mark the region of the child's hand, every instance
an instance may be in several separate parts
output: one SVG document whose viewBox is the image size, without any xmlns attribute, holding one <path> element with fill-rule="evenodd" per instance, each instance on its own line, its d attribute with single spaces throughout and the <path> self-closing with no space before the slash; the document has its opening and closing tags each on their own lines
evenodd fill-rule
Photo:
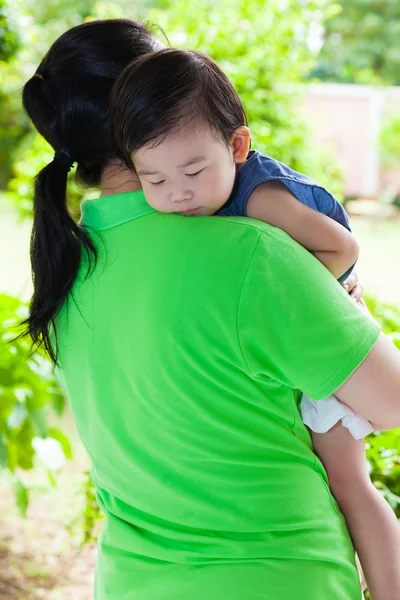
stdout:
<svg viewBox="0 0 400 600">
<path fill-rule="evenodd" d="M 358 276 L 354 269 L 346 280 L 342 285 L 346 292 L 348 292 L 352 299 L 354 299 L 358 303 L 362 302 L 363 286 L 359 281 Z"/>
<path fill-rule="evenodd" d="M 359 308 L 373 320 L 375 320 L 368 308 L 362 296 L 363 292 L 363 286 L 359 281 L 357 273 L 354 270 L 342 285 L 346 292 L 348 292 L 350 296 L 354 301 Z"/>
</svg>

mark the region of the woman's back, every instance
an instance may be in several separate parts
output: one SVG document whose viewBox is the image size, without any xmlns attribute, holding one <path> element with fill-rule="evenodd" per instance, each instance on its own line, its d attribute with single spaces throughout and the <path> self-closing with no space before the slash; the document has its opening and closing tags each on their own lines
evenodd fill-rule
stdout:
<svg viewBox="0 0 400 600">
<path fill-rule="evenodd" d="M 370 350 L 379 332 L 340 294 L 334 301 L 329 297 L 335 283 L 320 265 L 281 231 L 248 219 L 193 218 L 155 213 L 148 207 L 141 191 L 85 202 L 82 223 L 99 231 L 102 241 L 97 240 L 100 256 L 94 273 L 85 281 L 85 264 L 73 290 L 73 297 L 58 317 L 60 364 L 80 436 L 93 461 L 93 478 L 106 519 L 101 539 L 97 576 L 96 600 L 219 598 L 250 600 L 263 597 L 279 600 L 296 599 L 352 599 L 360 596 L 352 549 L 342 518 L 330 494 L 324 470 L 312 452 L 310 440 L 297 409 L 299 387 L 321 398 L 338 388 Z M 308 294 L 308 276 L 322 278 L 319 300 Z M 286 568 L 291 570 L 293 583 L 285 582 L 278 585 Z M 346 325 L 337 327 L 336 311 L 344 313 Z M 361 320 L 365 331 L 364 341 L 359 338 Z M 329 348 L 329 357 L 320 352 L 325 343 Z M 302 351 L 305 342 L 311 348 L 305 357 Z M 353 336 L 347 332 L 350 320 L 354 326 Z M 298 590 L 297 574 L 302 578 L 302 590 Z"/>
</svg>

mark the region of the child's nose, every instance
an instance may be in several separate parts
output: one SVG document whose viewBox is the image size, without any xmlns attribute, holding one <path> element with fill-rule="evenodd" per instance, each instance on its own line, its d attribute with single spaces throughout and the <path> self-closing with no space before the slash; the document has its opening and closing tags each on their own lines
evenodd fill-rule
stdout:
<svg viewBox="0 0 400 600">
<path fill-rule="evenodd" d="M 173 190 L 170 195 L 172 203 L 173 202 L 177 202 L 188 201 L 192 199 L 193 197 L 193 192 L 189 190 Z"/>
</svg>

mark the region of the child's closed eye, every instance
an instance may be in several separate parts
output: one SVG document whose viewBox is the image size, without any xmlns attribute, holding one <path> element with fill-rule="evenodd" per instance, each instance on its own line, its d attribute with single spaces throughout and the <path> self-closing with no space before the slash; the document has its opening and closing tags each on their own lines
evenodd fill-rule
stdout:
<svg viewBox="0 0 400 600">
<path fill-rule="evenodd" d="M 158 182 L 148 182 L 153 186 L 158 186 L 165 182 L 165 180 L 162 180 Z"/>
<path fill-rule="evenodd" d="M 205 170 L 205 168 L 204 168 L 194 173 L 189 173 L 185 174 L 189 177 L 194 177 L 198 176 L 201 172 Z"/>
</svg>

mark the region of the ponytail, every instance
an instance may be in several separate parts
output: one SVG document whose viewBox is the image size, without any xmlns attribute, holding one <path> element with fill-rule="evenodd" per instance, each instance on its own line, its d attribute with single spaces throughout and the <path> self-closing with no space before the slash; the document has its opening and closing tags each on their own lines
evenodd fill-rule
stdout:
<svg viewBox="0 0 400 600">
<path fill-rule="evenodd" d="M 50 164 L 40 171 L 35 180 L 34 203 L 34 216 L 30 248 L 32 275 L 34 291 L 30 304 L 30 316 L 21 323 L 27 326 L 23 335 L 29 334 L 35 346 L 43 346 L 54 363 L 58 364 L 57 335 L 54 346 L 51 341 L 51 325 L 56 332 L 54 319 L 67 298 L 75 281 L 81 261 L 82 251 L 86 251 L 89 261 L 89 273 L 96 263 L 97 257 L 97 250 L 92 240 L 75 222 L 68 212 L 66 197 L 67 176 L 73 162 L 67 153 L 58 153 Z"/>
</svg>

